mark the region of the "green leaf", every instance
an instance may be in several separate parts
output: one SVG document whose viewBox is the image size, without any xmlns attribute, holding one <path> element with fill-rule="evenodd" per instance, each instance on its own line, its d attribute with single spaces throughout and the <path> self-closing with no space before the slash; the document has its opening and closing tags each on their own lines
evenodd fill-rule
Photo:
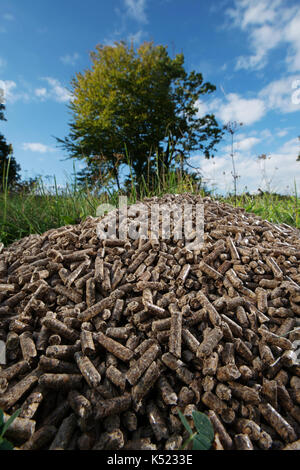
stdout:
<svg viewBox="0 0 300 470">
<path fill-rule="evenodd" d="M 178 409 L 178 414 L 180 418 L 182 423 L 185 428 L 189 433 L 189 434 L 193 434 L 193 432 L 186 419 L 182 413 Z"/>
<path fill-rule="evenodd" d="M 2 429 L 1 436 L 5 436 L 4 435 L 8 428 L 12 423 L 19 415 L 21 413 L 21 409 L 19 409 L 11 416 L 10 417 L 4 425 Z"/>
<path fill-rule="evenodd" d="M 211 446 L 211 441 L 208 440 L 208 439 L 201 437 L 198 435 L 194 438 L 193 442 L 193 446 L 192 450 L 209 450 Z"/>
<path fill-rule="evenodd" d="M 2 409 L 0 409 L 0 429 L 1 427 L 4 423 L 4 414 Z"/>
<path fill-rule="evenodd" d="M 214 430 L 211 422 L 209 418 L 205 414 L 198 411 L 193 411 L 192 415 L 194 420 L 195 426 L 199 434 L 206 434 L 209 439 L 213 440 L 214 436 Z"/>
<path fill-rule="evenodd" d="M 13 444 L 7 440 L 6 439 L 2 439 L 0 443 L 0 450 L 13 450 L 14 448 Z"/>
<path fill-rule="evenodd" d="M 195 448 L 204 450 L 208 450 L 210 448 L 214 438 L 214 430 L 210 420 L 205 414 L 197 411 L 194 411 L 192 414 L 195 426 L 198 432 L 197 436 L 194 440 L 194 444 Z"/>
</svg>

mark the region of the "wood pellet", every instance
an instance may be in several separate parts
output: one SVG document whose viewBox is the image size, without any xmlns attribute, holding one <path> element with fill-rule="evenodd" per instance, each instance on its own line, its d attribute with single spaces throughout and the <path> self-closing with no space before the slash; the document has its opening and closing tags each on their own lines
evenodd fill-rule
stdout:
<svg viewBox="0 0 300 470">
<path fill-rule="evenodd" d="M 6 343 L 6 364 L 0 365 L 0 403 L 6 421 L 18 408 L 22 411 L 8 434 L 16 447 L 25 450 L 112 450 L 133 449 L 178 450 L 184 441 L 185 430 L 178 416 L 179 409 L 192 424 L 192 410 L 198 410 L 208 415 L 216 434 L 214 447 L 233 450 L 300 450 L 300 232 L 285 224 L 273 224 L 243 210 L 205 197 L 183 194 L 144 199 L 143 204 L 150 209 L 153 203 L 181 207 L 187 204 L 204 204 L 204 242 L 200 250 L 192 251 L 190 243 L 196 236 L 192 229 L 193 214 L 186 240 L 174 237 L 161 239 L 158 232 L 166 230 L 161 213 L 158 219 L 157 236 L 150 234 L 142 239 L 121 239 L 122 230 L 133 221 L 134 208 L 124 216 L 114 239 L 101 240 L 97 235 L 97 224 L 101 218 L 88 217 L 79 224 L 50 230 L 41 235 L 31 235 L 0 249 L 0 339 Z M 172 214 L 172 222 L 178 229 L 180 221 Z M 111 214 L 104 219 L 109 223 Z"/>
</svg>

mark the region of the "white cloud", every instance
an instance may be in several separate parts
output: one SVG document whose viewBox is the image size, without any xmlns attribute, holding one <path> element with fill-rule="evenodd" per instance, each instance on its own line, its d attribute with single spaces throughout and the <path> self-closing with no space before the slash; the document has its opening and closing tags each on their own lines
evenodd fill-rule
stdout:
<svg viewBox="0 0 300 470">
<path fill-rule="evenodd" d="M 279 149 L 279 153 L 292 153 L 297 156 L 297 155 L 299 151 L 299 141 L 297 137 L 294 138 L 289 140 L 284 143 Z"/>
<path fill-rule="evenodd" d="M 240 132 L 236 132 L 234 136 L 234 152 L 248 152 L 256 145 L 260 142 L 261 142 L 261 137 L 256 137 L 252 135 L 248 135 L 244 133 Z M 231 153 L 231 142 L 230 144 L 223 147 L 221 148 L 222 152 Z M 229 135 L 227 132 L 227 137 L 228 139 Z M 260 135 L 261 135 L 265 132 L 261 132 Z M 240 129 L 238 127 L 237 131 Z"/>
<path fill-rule="evenodd" d="M 43 102 L 46 99 L 51 99 L 61 103 L 65 103 L 71 100 L 72 96 L 70 92 L 64 87 L 61 84 L 58 80 L 50 77 L 42 79 L 48 82 L 48 87 L 43 87 L 32 89 L 30 85 L 26 85 L 27 91 L 19 91 L 16 82 L 9 80 L 0 80 L 0 89 L 3 90 L 4 101 L 7 102 L 13 103 L 20 100 L 27 102 L 31 101 L 35 97 Z"/>
<path fill-rule="evenodd" d="M 41 143 L 33 142 L 31 143 L 23 143 L 22 145 L 22 149 L 25 151 L 29 151 L 39 153 L 55 152 L 55 149 Z"/>
<path fill-rule="evenodd" d="M 295 74 L 290 76 L 281 78 L 273 81 L 260 90 L 255 98 L 245 98 L 236 93 L 224 93 L 224 99 L 216 98 L 208 102 L 198 100 L 196 104 L 198 111 L 197 116 L 200 117 L 212 113 L 224 123 L 231 121 L 241 122 L 245 125 L 250 125 L 258 121 L 269 111 L 276 111 L 282 113 L 290 113 L 300 111 L 300 77 Z"/>
<path fill-rule="evenodd" d="M 249 39 L 250 47 L 254 54 L 247 56 L 240 56 L 237 60 L 236 69 L 253 69 L 258 70 L 264 67 L 268 62 L 268 53 L 276 48 L 283 45 L 288 47 L 286 54 L 286 62 L 290 71 L 300 71 L 300 10 L 298 6 L 287 5 L 283 0 L 235 0 L 235 7 L 226 10 L 226 13 L 233 22 L 231 26 L 238 28 L 249 34 Z"/>
<path fill-rule="evenodd" d="M 23 91 L 17 91 L 17 85 L 14 81 L 10 80 L 0 80 L 0 89 L 2 90 L 4 97 L 4 101 L 7 102 L 14 103 L 17 101 L 22 100 L 26 102 L 27 102 L 31 99 L 30 98 L 29 94 Z"/>
<path fill-rule="evenodd" d="M 44 88 L 39 88 L 35 90 L 35 95 L 42 99 L 48 98 L 46 99 L 53 99 L 58 102 L 63 103 L 68 102 L 72 100 L 72 95 L 65 87 L 61 85 L 60 81 L 54 78 L 50 77 L 46 77 L 42 79 L 48 83 L 49 87 L 48 89 Z"/>
<path fill-rule="evenodd" d="M 258 143 L 262 140 L 256 137 L 248 137 L 240 140 L 236 143 L 236 147 L 238 151 L 249 151 L 254 146 L 258 144 Z"/>
<path fill-rule="evenodd" d="M 201 118 L 202 117 L 211 112 L 213 112 L 212 110 L 212 106 L 207 103 L 200 100 L 196 100 L 198 101 L 195 104 L 195 108 L 197 108 L 197 117 Z"/>
<path fill-rule="evenodd" d="M 283 113 L 288 113 L 293 112 L 300 111 L 300 103 L 296 104 L 294 97 L 300 97 L 300 80 L 299 82 L 299 86 L 295 88 L 295 85 L 299 79 L 299 77 L 295 75 L 295 76 L 284 77 L 278 80 L 274 80 L 274 81 L 270 83 L 259 92 L 259 98 L 265 101 L 266 107 L 270 110 L 274 110 L 279 111 Z"/>
<path fill-rule="evenodd" d="M 226 12 L 234 21 L 234 26 L 240 26 L 244 30 L 251 25 L 258 24 L 262 24 L 266 22 L 274 22 L 276 18 L 276 8 L 281 4 L 281 0 L 235 0 L 235 8 L 229 8 Z"/>
<path fill-rule="evenodd" d="M 286 136 L 288 133 L 288 129 L 281 129 L 283 130 L 278 130 L 276 133 L 277 136 L 281 138 L 282 137 Z"/>
<path fill-rule="evenodd" d="M 199 110 L 198 116 L 202 116 L 208 113 L 213 113 L 225 123 L 229 121 L 234 121 L 241 122 L 245 125 L 250 125 L 262 118 L 266 111 L 264 101 L 258 98 L 247 99 L 242 97 L 235 93 L 230 93 L 225 95 L 225 101 L 218 98 L 215 99 L 208 104 L 200 101 L 199 100 L 197 106 Z"/>
<path fill-rule="evenodd" d="M 146 4 L 146 0 L 125 0 L 125 6 L 127 10 L 127 14 L 133 18 L 137 21 L 141 23 L 147 23 L 147 17 L 145 12 Z"/>
<path fill-rule="evenodd" d="M 262 139 L 267 140 L 271 140 L 273 139 L 273 135 L 271 131 L 269 129 L 265 129 L 261 131 L 260 130 L 260 135 Z"/>
<path fill-rule="evenodd" d="M 223 122 L 234 121 L 242 122 L 243 124 L 248 125 L 260 120 L 265 113 L 265 106 L 263 101 L 259 99 L 245 99 L 234 93 L 231 93 L 226 96 L 227 103 L 222 103 L 216 114 L 220 117 Z"/>
<path fill-rule="evenodd" d="M 45 88 L 37 88 L 39 89 L 35 89 L 35 95 L 40 98 L 46 98 L 47 96 L 47 89 Z"/>
<path fill-rule="evenodd" d="M 255 54 L 248 57 L 241 56 L 237 59 L 236 70 L 243 69 L 249 69 L 254 68 L 258 70 L 262 68 L 266 65 L 267 61 L 267 55 L 269 51 L 277 46 L 280 42 L 282 37 L 280 31 L 274 29 L 268 25 L 264 25 L 251 32 L 250 36 L 250 40 L 255 51 Z"/>
<path fill-rule="evenodd" d="M 290 42 L 291 46 L 290 45 L 290 50 L 286 59 L 286 60 L 289 65 L 289 71 L 295 72 L 300 70 L 300 9 L 298 14 L 294 17 L 286 27 L 285 34 L 286 40 Z"/>
<path fill-rule="evenodd" d="M 64 57 L 63 55 L 60 59 L 63 64 L 68 65 L 74 66 L 77 62 L 80 56 L 79 55 L 77 52 L 72 53 L 74 54 L 66 54 Z"/>
<path fill-rule="evenodd" d="M 5 80 L 7 81 L 0 80 L 0 89 L 3 90 L 4 97 L 4 101 L 6 101 L 10 102 L 15 101 L 15 96 L 13 92 L 13 90 L 15 90 L 17 86 L 15 82 L 10 80 Z"/>
<path fill-rule="evenodd" d="M 283 193 L 292 193 L 295 180 L 299 191 L 300 179 L 300 164 L 296 160 L 299 150 L 299 140 L 296 138 L 286 142 L 273 153 L 264 161 L 257 159 L 258 153 L 253 153 L 246 151 L 237 153 L 235 160 L 237 174 L 239 175 L 238 184 L 238 191 L 242 192 L 246 186 L 248 191 L 255 192 L 259 187 L 263 190 L 271 189 L 273 191 Z M 207 183 L 208 187 L 215 185 L 217 193 L 226 193 L 233 190 L 232 165 L 230 156 L 221 152 L 219 157 L 218 155 L 213 159 L 207 160 L 201 155 L 197 155 L 191 158 L 193 166 L 199 166 L 204 179 Z M 265 164 L 265 171 L 263 167 Z"/>
<path fill-rule="evenodd" d="M 139 30 L 138 32 L 134 34 L 130 34 L 128 37 L 128 39 L 129 43 L 133 42 L 133 44 L 138 44 L 140 43 L 142 38 L 144 35 L 145 34 L 143 30 Z"/>
</svg>

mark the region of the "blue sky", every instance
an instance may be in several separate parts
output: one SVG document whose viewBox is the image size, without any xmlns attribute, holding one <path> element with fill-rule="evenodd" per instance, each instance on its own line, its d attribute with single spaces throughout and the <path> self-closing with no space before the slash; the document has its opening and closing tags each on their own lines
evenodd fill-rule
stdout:
<svg viewBox="0 0 300 470">
<path fill-rule="evenodd" d="M 230 120 L 240 121 L 244 124 L 236 135 L 235 155 L 239 190 L 255 191 L 258 187 L 288 193 L 292 191 L 295 181 L 300 192 L 300 163 L 295 161 L 299 151 L 300 119 L 300 6 L 297 0 L 217 0 L 209 2 L 197 0 L 110 0 L 0 0 L 0 87 L 4 90 L 7 122 L 0 122 L 0 131 L 13 146 L 16 159 L 21 165 L 23 178 L 38 175 L 45 177 L 55 175 L 59 184 L 64 184 L 73 169 L 73 160 L 66 160 L 68 155 L 56 146 L 55 136 L 63 138 L 68 134 L 71 117 L 67 105 L 70 99 L 68 88 L 73 75 L 90 67 L 89 53 L 98 43 L 111 44 L 120 40 L 134 41 L 135 46 L 146 40 L 167 46 L 170 56 L 183 52 L 186 70 L 201 72 L 205 80 L 216 85 L 217 91 L 197 104 L 200 114 L 213 112 L 221 126 Z M 218 193 L 232 190 L 230 148 L 228 139 L 222 142 L 214 159 L 207 162 L 199 153 L 191 154 L 191 163 L 200 169 L 209 186 L 215 187 Z M 267 160 L 256 159 L 261 154 L 267 154 Z M 78 161 L 75 168 L 81 169 Z"/>
</svg>

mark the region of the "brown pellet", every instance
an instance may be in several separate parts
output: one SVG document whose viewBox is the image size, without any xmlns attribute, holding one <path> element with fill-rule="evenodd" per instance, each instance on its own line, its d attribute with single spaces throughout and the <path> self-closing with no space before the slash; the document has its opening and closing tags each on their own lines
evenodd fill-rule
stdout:
<svg viewBox="0 0 300 470">
<path fill-rule="evenodd" d="M 239 370 L 235 364 L 230 363 L 226 365 L 218 368 L 217 371 L 216 376 L 219 381 L 224 381 L 237 380 L 241 375 L 240 371 Z"/>
<path fill-rule="evenodd" d="M 126 428 L 131 432 L 136 430 L 137 428 L 137 417 L 135 413 L 131 411 L 127 411 L 123 413 L 122 418 L 123 423 Z"/>
<path fill-rule="evenodd" d="M 22 360 L 5 369 L 1 370 L 0 371 L 0 378 L 7 379 L 5 380 L 11 381 L 11 380 L 19 375 L 23 375 L 24 374 L 30 370 L 30 366 L 28 362 L 23 360 Z"/>
<path fill-rule="evenodd" d="M 163 439 L 168 439 L 169 435 L 169 434 L 166 423 L 160 411 L 156 405 L 153 401 L 150 401 L 148 405 L 147 406 L 147 411 L 148 419 L 152 428 L 157 441 L 161 441 Z"/>
<path fill-rule="evenodd" d="M 73 345 L 55 345 L 49 346 L 46 350 L 46 356 L 48 357 L 65 360 L 66 359 L 70 359 L 74 357 L 74 353 L 80 350 L 81 347 L 80 342 L 77 342 Z"/>
<path fill-rule="evenodd" d="M 106 335 L 113 338 L 122 339 L 126 339 L 128 338 L 130 333 L 130 329 L 127 327 L 108 327 L 106 331 Z"/>
<path fill-rule="evenodd" d="M 35 421 L 30 419 L 17 417 L 13 421 L 10 425 L 5 434 L 6 438 L 14 440 L 18 442 L 23 442 L 28 440 L 34 433 L 36 425 Z M 3 412 L 3 420 L 5 424 L 11 416 Z"/>
<path fill-rule="evenodd" d="M 63 420 L 56 434 L 54 439 L 51 444 L 49 448 L 49 450 L 66 450 L 74 432 L 77 426 L 77 422 L 75 414 L 71 414 L 71 415 Z"/>
<path fill-rule="evenodd" d="M 224 427 L 218 416 L 214 411 L 210 410 L 208 412 L 208 416 L 211 421 L 214 428 L 215 433 L 218 433 L 219 438 L 223 445 L 225 449 L 229 450 L 231 449 L 233 444 L 232 439 Z"/>
<path fill-rule="evenodd" d="M 112 450 L 130 449 L 177 450 L 185 441 L 184 429 L 177 413 L 179 407 L 193 427 L 192 412 L 198 410 L 209 415 L 215 431 L 214 449 L 282 449 L 289 446 L 296 448 L 300 427 L 299 349 L 300 341 L 299 232 L 285 224 L 273 224 L 241 208 L 205 197 L 185 193 L 180 195 L 169 194 L 158 198 L 146 198 L 129 209 L 115 210 L 100 219 L 88 216 L 78 224 L 50 230 L 42 235 L 31 235 L 6 247 L 0 244 L 0 340 L 5 347 L 6 364 L 0 366 L 0 405 L 9 416 L 21 407 L 19 418 L 35 422 L 35 429 L 25 439 L 12 439 L 21 449 Z M 166 228 L 164 216 L 169 208 L 171 227 L 182 228 L 180 210 L 187 203 L 193 205 L 200 203 L 204 213 L 203 225 L 204 235 L 201 247 L 194 249 L 197 232 L 193 227 L 195 211 L 188 218 L 189 231 L 182 240 L 172 236 L 160 239 Z M 146 223 L 146 213 L 152 212 L 153 204 L 166 204 L 155 222 L 157 237 L 148 239 L 150 228 Z M 124 231 L 132 223 L 136 230 L 136 210 L 142 217 L 139 228 L 145 229 L 142 238 L 131 239 Z M 97 226 L 100 220 L 105 224 L 109 235 L 112 221 L 118 221 L 114 238 L 100 239 Z"/>
<path fill-rule="evenodd" d="M 86 356 L 81 352 L 76 352 L 74 355 L 75 360 L 80 371 L 86 381 L 91 388 L 95 388 L 100 384 L 101 380 L 101 376 L 93 364 L 87 356 Z"/>
<path fill-rule="evenodd" d="M 212 353 L 212 354 L 203 360 L 203 365 L 202 369 L 203 375 L 211 375 L 211 376 L 215 375 L 218 366 L 219 358 L 218 354 L 215 352 Z"/>
<path fill-rule="evenodd" d="M 232 381 L 228 381 L 228 383 L 232 391 L 233 395 L 243 400 L 248 403 L 256 405 L 260 403 L 261 399 L 258 391 L 257 391 L 250 387 Z"/>
<path fill-rule="evenodd" d="M 172 387 L 165 376 L 160 376 L 157 383 L 158 388 L 161 394 L 163 400 L 166 405 L 175 405 L 177 402 L 178 398 Z"/>
<path fill-rule="evenodd" d="M 120 388 L 121 392 L 125 390 L 126 382 L 126 376 L 115 367 L 116 366 L 111 365 L 111 366 L 107 368 L 106 373 L 106 377 L 115 385 Z"/>
<path fill-rule="evenodd" d="M 215 413 L 222 413 L 227 407 L 226 403 L 224 402 L 220 399 L 213 393 L 209 391 L 207 391 L 202 395 L 201 399 L 204 404 L 211 410 L 215 411 Z"/>
<path fill-rule="evenodd" d="M 117 289 L 111 293 L 109 297 L 103 299 L 82 312 L 78 315 L 78 319 L 82 321 L 88 321 L 102 312 L 107 308 L 112 308 L 114 305 L 116 300 L 124 296 L 124 292 L 120 289 Z"/>
<path fill-rule="evenodd" d="M 89 400 L 84 396 L 77 391 L 75 390 L 70 390 L 69 394 L 68 395 L 68 402 L 76 415 L 83 419 L 87 419 L 92 413 L 92 406 Z"/>
<path fill-rule="evenodd" d="M 123 361 L 127 362 L 132 358 L 134 353 L 129 349 L 123 346 L 123 345 L 116 341 L 110 338 L 104 334 L 100 332 L 99 332 L 94 335 L 94 336 L 96 340 L 97 341 L 108 351 Z"/>
<path fill-rule="evenodd" d="M 264 329 L 260 327 L 258 330 L 262 337 L 265 342 L 272 345 L 277 346 L 285 350 L 289 350 L 293 349 L 293 346 L 291 342 L 286 338 L 281 337 L 276 334 Z"/>
<path fill-rule="evenodd" d="M 38 385 L 29 395 L 24 402 L 21 408 L 21 411 L 19 415 L 20 418 L 25 418 L 30 419 L 34 417 L 37 411 L 40 407 L 44 399 L 45 399 L 47 395 Z"/>
<path fill-rule="evenodd" d="M 38 382 L 39 378 L 39 373 L 30 373 L 13 386 L 6 391 L 3 395 L 0 395 L 0 406 L 3 410 L 7 410 L 10 408 L 27 392 Z"/>
<path fill-rule="evenodd" d="M 110 415 L 119 414 L 129 409 L 132 401 L 130 394 L 126 393 L 121 396 L 102 401 L 100 399 L 96 405 L 96 419 L 102 419 Z"/>
<path fill-rule="evenodd" d="M 188 329 L 184 328 L 182 330 L 182 336 L 183 340 L 187 346 L 192 352 L 196 354 L 199 346 L 200 346 L 200 344 L 198 340 L 195 337 Z"/>
<path fill-rule="evenodd" d="M 158 366 L 154 360 L 152 363 L 136 385 L 132 388 L 132 397 L 134 401 L 138 406 L 142 399 L 146 395 L 153 386 L 159 377 L 161 372 Z"/>
<path fill-rule="evenodd" d="M 297 437 L 293 429 L 284 419 L 269 403 L 263 404 L 262 402 L 259 406 L 259 410 L 263 416 L 266 421 L 271 425 L 282 438 L 286 442 L 291 442 L 295 441 Z"/>
<path fill-rule="evenodd" d="M 81 374 L 68 374 L 62 373 L 58 374 L 46 373 L 39 378 L 39 384 L 47 389 L 60 390 L 67 390 L 74 389 L 78 388 L 81 384 L 82 378 Z"/>
<path fill-rule="evenodd" d="M 222 279 L 223 277 L 221 273 L 217 271 L 213 268 L 207 264 L 203 261 L 199 263 L 199 269 L 209 276 L 215 280 Z"/>
<path fill-rule="evenodd" d="M 32 360 L 37 356 L 37 353 L 34 341 L 33 342 L 32 336 L 30 332 L 25 332 L 20 335 L 19 340 L 20 338 L 20 346 L 22 351 L 23 359 L 30 362 Z"/>
<path fill-rule="evenodd" d="M 200 357 L 209 356 L 213 351 L 220 341 L 223 336 L 223 333 L 221 329 L 222 328 L 216 327 L 210 331 L 206 336 L 200 345 L 197 349 L 197 356 Z"/>
<path fill-rule="evenodd" d="M 50 442 L 54 440 L 53 439 L 58 429 L 54 426 L 45 425 L 47 426 L 42 426 L 40 429 L 33 433 L 31 437 L 21 446 L 21 450 L 37 450 L 41 449 Z"/>
<path fill-rule="evenodd" d="M 68 327 L 62 322 L 56 319 L 52 318 L 45 318 L 43 321 L 43 325 L 51 331 L 72 342 L 75 342 L 79 337 L 79 333 L 73 329 Z"/>
<path fill-rule="evenodd" d="M 234 438 L 235 443 L 237 451 L 238 450 L 254 450 L 253 445 L 248 435 L 246 434 L 236 434 Z"/>
<path fill-rule="evenodd" d="M 136 362 L 133 367 L 129 369 L 126 375 L 126 378 L 131 385 L 135 385 L 139 379 L 146 370 L 150 365 L 157 357 L 160 351 L 160 347 L 156 342 L 150 346 Z"/>
<path fill-rule="evenodd" d="M 181 351 L 182 329 L 182 313 L 178 309 L 176 304 L 170 304 L 168 308 L 171 314 L 170 336 L 169 337 L 169 351 L 175 356 L 179 358 L 181 357 Z"/>
</svg>

